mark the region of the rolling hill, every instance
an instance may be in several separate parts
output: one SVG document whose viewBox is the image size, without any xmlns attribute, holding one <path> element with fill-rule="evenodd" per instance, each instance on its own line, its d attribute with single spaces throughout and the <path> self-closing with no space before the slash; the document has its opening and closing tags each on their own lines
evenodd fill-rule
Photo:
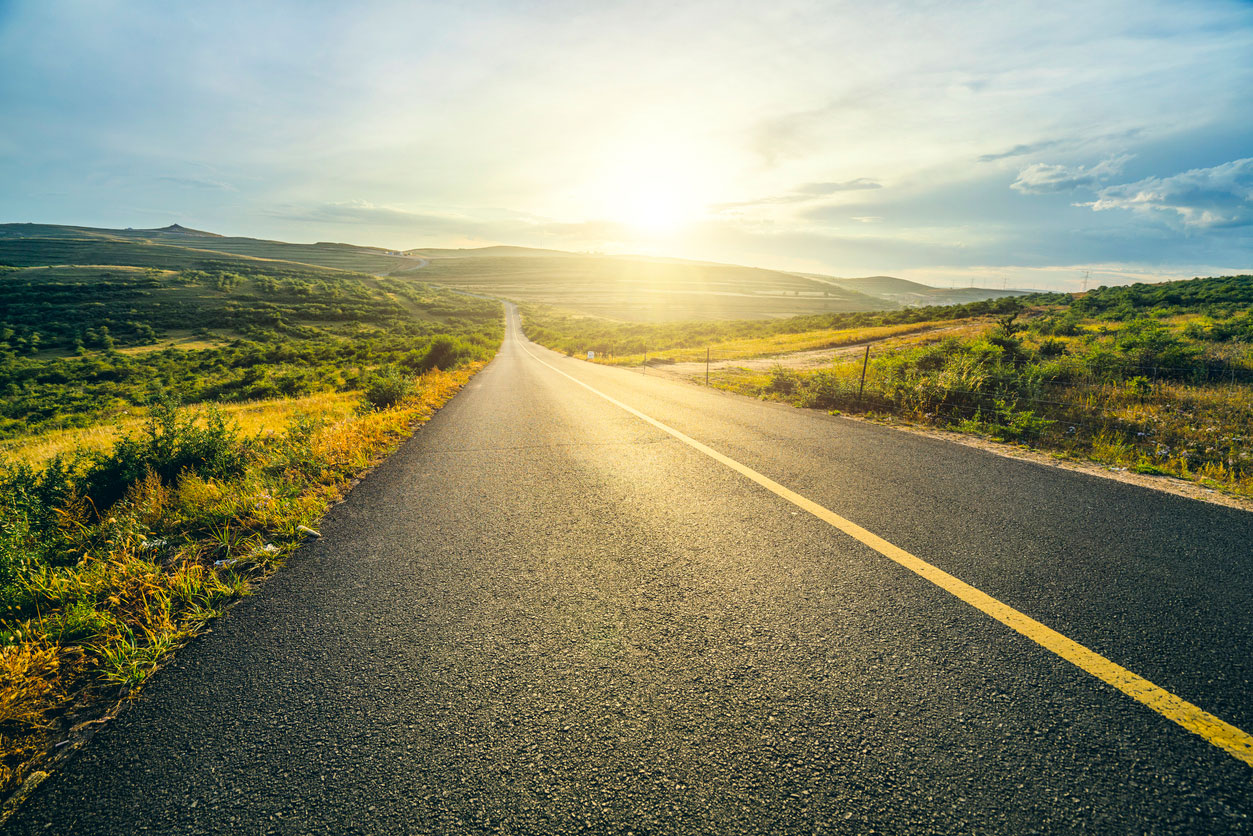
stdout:
<svg viewBox="0 0 1253 836">
<path fill-rule="evenodd" d="M 467 249 L 419 248 L 402 251 L 329 242 L 306 244 L 221 235 L 176 224 L 154 229 L 118 229 L 32 224 L 0 224 L 0 264 L 24 267 L 46 265 L 118 265 L 144 267 L 207 269 L 272 263 L 289 269 L 327 268 L 437 282 L 463 291 L 562 307 L 582 313 L 629 321 L 758 319 L 955 304 L 1022 293 L 972 288 L 945 290 L 889 276 L 845 278 L 668 258 L 582 254 L 557 250 L 501 245 Z"/>
<path fill-rule="evenodd" d="M 223 236 L 174 224 L 160 229 L 112 229 L 32 224 L 2 224 L 0 228 L 0 263 L 16 266 L 30 266 L 32 258 L 63 258 L 62 264 L 128 264 L 134 266 L 170 266 L 172 258 L 186 265 L 227 255 L 321 266 L 337 269 L 381 274 L 413 266 L 415 259 L 379 248 L 337 243 L 296 244 L 252 238 Z M 23 242 L 39 242 L 31 245 L 38 256 L 27 256 Z M 49 247 L 51 241 L 62 242 L 62 249 L 58 251 Z M 173 252 L 175 248 L 189 251 L 181 254 Z M 155 251 L 145 251 L 146 247 L 163 248 Z"/>
<path fill-rule="evenodd" d="M 855 278 L 843 278 L 804 273 L 808 277 L 838 287 L 875 297 L 896 306 L 927 306 L 961 304 L 989 299 L 1026 295 L 1033 292 L 1013 289 L 999 290 L 981 288 L 939 288 L 904 279 L 884 275 Z"/>
</svg>

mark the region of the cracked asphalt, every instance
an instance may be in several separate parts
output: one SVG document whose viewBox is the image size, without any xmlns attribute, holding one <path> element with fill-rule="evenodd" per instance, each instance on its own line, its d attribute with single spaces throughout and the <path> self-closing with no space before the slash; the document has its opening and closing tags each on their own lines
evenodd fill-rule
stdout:
<svg viewBox="0 0 1253 836">
<path fill-rule="evenodd" d="M 535 361 L 530 353 L 804 495 L 1248 732 L 1253 726 L 1252 514 L 934 440 L 569 359 L 524 342 L 512 313 L 508 338 L 497 359 L 410 441 L 330 512 L 316 541 L 156 675 L 136 702 L 36 791 L 3 832 L 87 834 L 293 834 L 1230 833 L 1253 831 L 1253 769 L 755 484 Z"/>
</svg>

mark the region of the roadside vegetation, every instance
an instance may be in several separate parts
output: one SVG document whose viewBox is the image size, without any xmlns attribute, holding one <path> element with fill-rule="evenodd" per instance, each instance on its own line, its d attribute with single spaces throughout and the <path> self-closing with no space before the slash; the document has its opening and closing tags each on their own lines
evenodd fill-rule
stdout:
<svg viewBox="0 0 1253 836">
<path fill-rule="evenodd" d="M 497 304 L 405 281 L 272 263 L 207 263 L 196 269 L 171 270 L 125 267 L 71 267 L 0 268 L 0 439 L 60 428 L 97 424 L 171 393 L 187 403 L 207 401 L 242 402 L 364 387 L 376 367 L 394 367 L 410 374 L 486 357 L 498 342 Z"/>
<path fill-rule="evenodd" d="M 316 527 L 325 510 L 458 390 L 497 349 L 503 332 L 499 304 L 407 282 L 288 265 L 223 266 L 201 263 L 194 268 L 68 267 L 0 269 L 0 387 L 5 393 L 0 430 L 0 791 L 6 791 L 50 762 L 53 742 L 78 734 L 150 676 L 165 656 L 281 563 Z"/>
<path fill-rule="evenodd" d="M 908 308 L 890 311 L 834 313 L 765 320 L 737 320 L 649 323 L 627 322 L 595 317 L 538 305 L 520 305 L 525 330 L 529 338 L 552 349 L 580 357 L 593 350 L 598 362 L 620 365 L 640 365 L 646 349 L 650 362 L 692 362 L 705 359 L 705 348 L 713 348 L 720 359 L 737 359 L 844 345 L 923 331 L 946 323 L 983 316 L 1015 312 L 1023 307 L 1014 296 L 953 306 Z"/>
<path fill-rule="evenodd" d="M 962 329 L 892 345 L 874 344 L 867 364 L 862 353 L 834 352 L 830 366 L 813 370 L 726 368 L 715 371 L 710 383 L 721 388 L 805 407 L 909 421 L 1035 447 L 1060 455 L 1144 473 L 1175 476 L 1238 495 L 1253 496 L 1253 276 L 1237 276 L 1099 289 L 1080 296 L 1056 294 L 1005 299 L 944 309 L 839 315 L 862 318 L 861 341 L 876 341 L 890 335 L 875 331 L 907 314 L 929 323 L 965 318 Z M 672 346 L 712 345 L 715 357 L 731 337 L 757 335 L 762 348 L 781 335 L 813 334 L 813 318 L 759 322 L 659 326 L 606 322 L 534 311 L 528 332 L 541 343 L 581 356 L 583 348 L 618 346 L 622 362 L 641 362 L 633 352 L 645 341 L 664 349 L 660 362 L 668 360 Z"/>
</svg>

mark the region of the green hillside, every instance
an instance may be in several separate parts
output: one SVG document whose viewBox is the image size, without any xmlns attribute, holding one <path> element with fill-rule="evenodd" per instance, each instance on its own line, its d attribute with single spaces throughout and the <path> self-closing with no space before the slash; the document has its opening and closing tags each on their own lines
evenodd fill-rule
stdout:
<svg viewBox="0 0 1253 836">
<path fill-rule="evenodd" d="M 356 388 L 377 368 L 396 363 L 420 371 L 438 334 L 455 337 L 458 357 L 485 357 L 499 338 L 499 307 L 494 303 L 416 283 L 289 263 L 232 257 L 206 259 L 201 252 L 161 245 L 32 238 L 0 242 L 0 260 L 49 265 L 0 268 L 0 389 L 6 393 L 0 411 L 0 437 L 53 427 L 82 426 L 167 395 L 186 402 L 250 400 Z M 87 253 L 123 262 L 63 267 L 65 261 L 92 264 Z"/>
<path fill-rule="evenodd" d="M 251 238 L 227 237 L 174 225 L 159 229 L 122 230 L 33 224 L 0 224 L 0 264 L 27 266 L 36 263 L 49 263 L 38 259 L 59 259 L 58 264 L 123 264 L 137 266 L 194 266 L 206 259 L 231 255 L 257 259 L 286 261 L 361 272 L 384 273 L 413 266 L 416 260 L 400 255 L 389 255 L 387 250 L 337 243 L 295 244 Z M 52 242 L 60 242 L 60 248 L 55 248 Z"/>
<path fill-rule="evenodd" d="M 488 256 L 432 257 L 422 270 L 397 273 L 479 293 L 492 294 L 524 302 L 552 305 L 619 320 L 646 321 L 765 319 L 811 314 L 884 309 L 884 300 L 794 274 L 741 266 L 630 257 L 544 254 L 521 257 Z"/>
</svg>

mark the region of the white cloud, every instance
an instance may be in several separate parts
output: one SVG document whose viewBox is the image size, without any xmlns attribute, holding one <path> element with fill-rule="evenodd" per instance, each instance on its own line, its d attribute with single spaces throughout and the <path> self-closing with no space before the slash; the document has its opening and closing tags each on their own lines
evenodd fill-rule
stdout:
<svg viewBox="0 0 1253 836">
<path fill-rule="evenodd" d="M 1253 226 L 1253 158 L 1243 158 L 1209 168 L 1194 169 L 1168 177 L 1151 177 L 1131 183 L 1106 187 L 1099 190 L 1097 200 L 1083 205 L 1092 207 L 1094 211 L 1122 209 L 1148 214 L 1165 213 L 1182 222 L 1184 226 L 1209 228 Z"/>
<path fill-rule="evenodd" d="M 1104 160 L 1090 167 L 1080 166 L 1071 167 L 1038 163 L 1029 166 L 1020 171 L 1017 179 L 1010 185 L 1013 190 L 1028 194 L 1037 194 L 1070 191 L 1080 187 L 1095 188 L 1101 182 L 1120 172 L 1125 163 L 1132 157 L 1124 154 Z"/>
</svg>

